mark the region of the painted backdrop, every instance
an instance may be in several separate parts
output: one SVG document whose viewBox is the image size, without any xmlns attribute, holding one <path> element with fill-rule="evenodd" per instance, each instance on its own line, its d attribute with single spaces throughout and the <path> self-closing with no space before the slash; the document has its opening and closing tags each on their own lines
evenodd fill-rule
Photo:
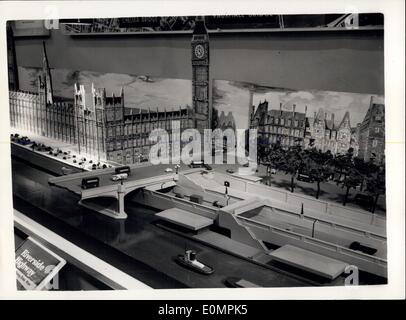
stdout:
<svg viewBox="0 0 406 320">
<path fill-rule="evenodd" d="M 282 102 L 282 110 L 291 111 L 294 103 L 296 106 L 296 112 L 304 112 L 307 105 L 307 116 L 311 118 L 321 109 L 330 117 L 333 112 L 335 115 L 335 122 L 338 126 L 347 110 L 350 114 L 351 126 L 353 127 L 362 122 L 369 107 L 371 96 L 384 97 L 372 94 L 360 94 L 356 93 L 310 90 L 305 90 L 301 91 L 286 89 L 261 86 L 249 83 L 223 80 L 214 80 L 213 85 L 213 107 L 214 111 L 218 116 L 218 127 L 225 126 L 234 120 L 236 128 L 248 128 L 249 110 L 253 104 L 256 108 L 261 101 L 268 100 L 270 109 L 279 109 Z"/>
<path fill-rule="evenodd" d="M 108 95 L 114 93 L 118 95 L 122 86 L 124 89 L 124 97 L 126 107 L 134 107 L 155 110 L 157 109 L 162 110 L 166 109 L 169 110 L 192 104 L 192 88 L 190 80 L 178 79 L 153 78 L 148 76 L 111 73 L 103 73 L 88 71 L 79 71 L 64 69 L 52 69 L 51 72 L 53 84 L 54 95 L 73 100 L 74 88 L 75 83 L 84 84 L 86 92 L 86 101 L 91 102 L 91 85 L 93 82 L 95 87 L 105 88 Z M 20 90 L 37 92 L 37 79 L 42 69 L 30 67 L 18 67 Z"/>
</svg>

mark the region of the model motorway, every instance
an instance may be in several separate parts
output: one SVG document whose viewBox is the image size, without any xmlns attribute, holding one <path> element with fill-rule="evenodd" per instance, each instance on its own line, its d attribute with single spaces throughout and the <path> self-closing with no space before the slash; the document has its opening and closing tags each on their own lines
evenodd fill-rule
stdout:
<svg viewBox="0 0 406 320">
<path fill-rule="evenodd" d="M 47 227 L 52 229 L 53 221 L 57 232 L 63 232 L 67 240 L 93 251 L 92 253 L 98 256 L 102 255 L 105 260 L 155 288 L 183 287 L 200 288 L 214 288 L 225 287 L 224 280 L 228 277 L 236 277 L 245 279 L 265 287 L 282 287 L 305 286 L 310 284 L 272 270 L 260 266 L 199 243 L 192 241 L 157 226 L 154 211 L 148 208 L 139 206 L 126 200 L 126 211 L 129 217 L 124 220 L 116 220 L 100 215 L 78 205 L 78 196 L 66 190 L 48 186 L 48 180 L 51 175 L 16 158 L 12 158 L 14 207 L 40 222 L 47 223 Z M 173 260 L 175 256 L 183 253 L 185 246 L 196 251 L 198 259 L 214 268 L 215 272 L 210 276 L 198 274 L 179 265 Z M 125 263 L 116 264 L 115 251 L 126 256 Z M 87 240 L 95 245 L 90 249 L 85 244 Z M 145 169 L 146 171 L 155 170 L 154 165 Z M 102 250 L 107 247 L 113 250 Z M 33 211 L 30 207 L 37 209 Z"/>
</svg>

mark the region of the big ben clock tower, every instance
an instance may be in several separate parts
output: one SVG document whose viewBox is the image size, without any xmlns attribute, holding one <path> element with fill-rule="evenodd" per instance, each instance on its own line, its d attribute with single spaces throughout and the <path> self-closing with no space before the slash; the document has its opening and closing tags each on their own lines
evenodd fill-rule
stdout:
<svg viewBox="0 0 406 320">
<path fill-rule="evenodd" d="M 195 128 L 201 131 L 206 128 L 210 128 L 209 92 L 209 40 L 207 31 L 203 17 L 197 17 L 194 30 L 191 44 L 192 50 L 192 67 L 193 75 L 192 77 L 193 107 L 195 119 Z"/>
</svg>

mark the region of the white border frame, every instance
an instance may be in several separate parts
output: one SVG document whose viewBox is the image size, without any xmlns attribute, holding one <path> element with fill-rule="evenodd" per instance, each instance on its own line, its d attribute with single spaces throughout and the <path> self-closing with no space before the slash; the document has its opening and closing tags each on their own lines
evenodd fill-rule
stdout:
<svg viewBox="0 0 406 320">
<path fill-rule="evenodd" d="M 405 179 L 405 122 L 405 73 L 405 35 L 404 0 L 355 0 L 325 1 L 321 0 L 261 1 L 201 1 L 197 2 L 175 1 L 158 1 L 110 1 L 54 1 L 0 2 L 0 103 L 2 107 L 0 112 L 0 178 L 3 185 L 10 186 L 0 192 L 0 201 L 6 214 L 0 214 L 0 298 L 35 299 L 159 299 L 233 299 L 237 300 L 266 299 L 397 299 L 405 298 Z M 249 14 L 288 14 L 305 13 L 382 12 L 385 16 L 384 34 L 385 76 L 386 134 L 387 188 L 388 285 L 353 287 L 272 288 L 250 289 L 205 289 L 141 290 L 110 292 L 50 292 L 16 291 L 15 284 L 14 242 L 13 237 L 13 219 L 9 133 L 8 90 L 6 54 L 6 20 L 25 19 L 74 18 L 85 18 L 91 16 L 105 17 L 167 15 Z"/>
</svg>

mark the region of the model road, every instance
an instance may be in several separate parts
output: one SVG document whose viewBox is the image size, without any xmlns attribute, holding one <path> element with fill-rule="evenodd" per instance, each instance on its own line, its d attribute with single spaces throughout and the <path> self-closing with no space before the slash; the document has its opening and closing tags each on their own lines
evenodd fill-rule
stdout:
<svg viewBox="0 0 406 320">
<path fill-rule="evenodd" d="M 113 181 L 112 178 L 115 174 L 115 169 L 101 169 L 89 172 L 67 175 L 56 178 L 58 181 L 55 185 L 69 190 L 78 194 L 81 194 L 83 190 L 81 186 L 82 180 L 85 176 L 86 178 L 97 177 L 99 180 L 99 187 L 104 187 L 108 189 L 116 190 L 118 184 L 132 185 L 136 184 L 141 180 L 160 177 L 169 179 L 173 179 L 175 172 L 174 166 L 160 164 L 152 166 L 153 165 L 133 166 L 131 169 L 131 173 L 122 181 L 119 180 Z M 172 168 L 173 172 L 164 172 L 168 168 Z"/>
<path fill-rule="evenodd" d="M 156 218 L 153 210 L 137 206 L 126 200 L 126 211 L 129 218 L 120 221 L 109 218 L 77 205 L 78 196 L 66 190 L 48 186 L 48 179 L 52 176 L 17 159 L 13 159 L 13 193 L 17 199 L 21 198 L 84 234 L 126 254 L 134 260 L 134 268 L 136 268 L 136 262 L 140 262 L 181 283 L 187 287 L 202 288 L 209 288 L 224 287 L 224 278 L 229 277 L 240 277 L 266 287 L 304 286 L 308 284 L 288 276 L 257 265 L 196 242 L 191 241 L 161 228 L 155 224 Z M 214 268 L 215 272 L 211 276 L 202 275 L 178 265 L 173 259 L 177 255 L 183 253 L 185 247 L 196 250 L 198 259 Z M 141 270 L 143 277 L 158 278 L 157 273 L 152 271 L 148 274 Z M 154 170 L 153 166 L 145 170 Z M 75 242 L 75 238 L 67 240 Z M 157 288 L 164 287 L 157 284 Z"/>
</svg>

